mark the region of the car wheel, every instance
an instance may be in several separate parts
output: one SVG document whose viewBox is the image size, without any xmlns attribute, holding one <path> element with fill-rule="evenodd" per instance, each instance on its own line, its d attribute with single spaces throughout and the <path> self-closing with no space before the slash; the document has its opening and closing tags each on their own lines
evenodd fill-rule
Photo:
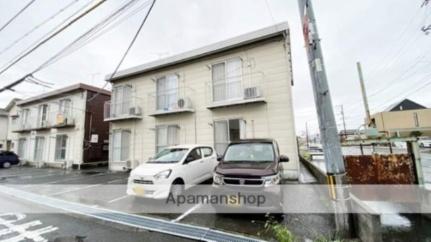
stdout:
<svg viewBox="0 0 431 242">
<path fill-rule="evenodd" d="M 178 183 L 173 183 L 171 187 L 171 194 L 175 197 L 182 194 L 184 191 L 184 184 Z"/>
<path fill-rule="evenodd" d="M 11 164 L 8 162 L 4 162 L 3 164 L 3 168 L 10 168 Z"/>
</svg>

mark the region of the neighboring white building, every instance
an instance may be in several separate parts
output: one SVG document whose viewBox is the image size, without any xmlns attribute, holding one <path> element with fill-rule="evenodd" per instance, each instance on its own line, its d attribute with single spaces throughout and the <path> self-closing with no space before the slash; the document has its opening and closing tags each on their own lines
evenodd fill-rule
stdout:
<svg viewBox="0 0 431 242">
<path fill-rule="evenodd" d="M 290 156 L 290 162 L 283 165 L 285 178 L 297 179 L 299 167 L 292 100 L 292 77 L 289 29 L 286 22 L 168 58 L 138 66 L 118 72 L 112 81 L 113 87 L 111 102 L 105 105 L 105 120 L 111 122 L 110 153 L 110 169 L 115 170 L 131 169 L 146 161 L 158 151 L 167 146 L 179 144 L 194 143 L 214 145 L 218 154 L 222 154 L 230 141 L 246 138 L 274 138 L 279 144 L 281 153 Z"/>
<path fill-rule="evenodd" d="M 0 109 L 0 151 L 7 150 L 7 145 L 8 141 L 7 137 L 8 131 L 8 112 L 4 109 Z"/>
<path fill-rule="evenodd" d="M 82 84 L 76 84 L 60 89 L 56 90 L 18 102 L 17 105 L 16 117 L 12 120 L 12 130 L 16 135 L 11 142 L 15 143 L 15 151 L 23 160 L 32 165 L 39 167 L 47 165 L 51 166 L 67 168 L 74 166 L 79 168 L 87 163 L 92 162 L 107 161 L 108 157 L 108 150 L 109 126 L 103 120 L 103 103 L 110 99 L 110 92 L 102 89 Z"/>
<path fill-rule="evenodd" d="M 1 123 L 0 127 L 2 127 L 0 131 L 1 135 L 0 137 L 2 137 L 0 143 L 4 141 L 3 150 L 15 151 L 15 142 L 12 140 L 16 140 L 17 134 L 13 132 L 12 133 L 12 128 L 18 116 L 17 113 L 16 103 L 21 100 L 17 98 L 13 98 L 3 110 L 7 114 L 6 119 L 6 123 L 4 123 L 4 119 L 0 121 Z M 2 138 L 4 137 L 5 134 L 7 138 Z"/>
</svg>

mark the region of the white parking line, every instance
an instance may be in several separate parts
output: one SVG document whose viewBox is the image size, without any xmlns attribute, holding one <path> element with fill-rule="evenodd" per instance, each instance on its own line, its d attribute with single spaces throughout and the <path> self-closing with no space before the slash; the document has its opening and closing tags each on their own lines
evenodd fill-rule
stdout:
<svg viewBox="0 0 431 242">
<path fill-rule="evenodd" d="M 124 199 L 129 197 L 129 195 L 125 195 L 120 197 L 119 197 L 111 200 L 107 202 L 108 204 L 111 203 Z"/>
<path fill-rule="evenodd" d="M 73 189 L 65 191 L 57 192 L 58 193 L 47 194 L 50 196 L 54 196 L 66 193 L 82 190 L 90 188 L 100 186 L 105 184 L 95 184 L 93 185 L 86 186 L 84 187 L 80 187 Z"/>
<path fill-rule="evenodd" d="M 197 204 L 191 208 L 181 215 L 175 219 L 170 221 L 174 222 L 178 222 L 185 218 L 187 216 L 195 210 L 201 207 L 203 205 L 201 204 Z"/>
</svg>

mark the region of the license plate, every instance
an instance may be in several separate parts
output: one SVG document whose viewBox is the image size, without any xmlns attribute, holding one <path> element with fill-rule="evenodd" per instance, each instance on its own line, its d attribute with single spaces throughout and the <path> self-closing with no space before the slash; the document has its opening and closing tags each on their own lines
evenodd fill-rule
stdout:
<svg viewBox="0 0 431 242">
<path fill-rule="evenodd" d="M 133 190 L 137 195 L 144 195 L 145 193 L 144 189 L 141 187 L 134 187 Z"/>
</svg>

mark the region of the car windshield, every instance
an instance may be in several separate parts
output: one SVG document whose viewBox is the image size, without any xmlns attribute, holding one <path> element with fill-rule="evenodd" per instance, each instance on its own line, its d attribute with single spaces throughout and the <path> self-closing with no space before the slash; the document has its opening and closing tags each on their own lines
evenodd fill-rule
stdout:
<svg viewBox="0 0 431 242">
<path fill-rule="evenodd" d="M 227 149 L 224 157 L 223 162 L 227 163 L 244 162 L 274 162 L 274 152 L 273 145 L 268 143 L 244 143 L 242 144 L 238 144 L 230 145 Z"/>
<path fill-rule="evenodd" d="M 164 149 L 157 154 L 154 159 L 151 160 L 147 163 L 175 163 L 180 161 L 184 156 L 187 153 L 188 149 L 184 148 L 167 148 L 169 149 Z"/>
</svg>

